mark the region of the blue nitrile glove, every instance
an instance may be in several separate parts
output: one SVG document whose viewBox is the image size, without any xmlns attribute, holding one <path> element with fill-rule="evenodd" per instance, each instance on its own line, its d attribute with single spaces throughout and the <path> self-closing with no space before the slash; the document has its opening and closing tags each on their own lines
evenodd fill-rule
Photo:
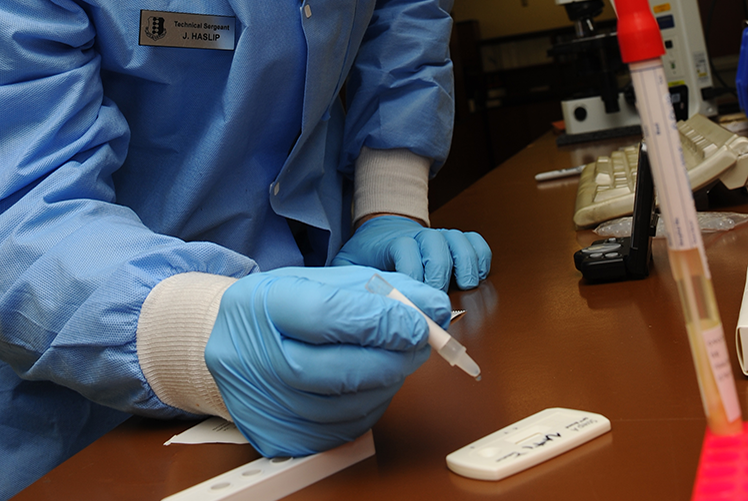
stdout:
<svg viewBox="0 0 748 501">
<path fill-rule="evenodd" d="M 285 268 L 246 276 L 229 287 L 222 297 L 218 315 L 205 350 L 205 360 L 234 422 L 254 447 L 265 456 L 297 456 L 320 452 L 354 439 L 370 429 L 381 416 L 406 377 L 417 369 L 429 356 L 427 322 L 417 311 L 392 299 L 368 292 L 364 285 L 378 271 L 362 267 L 335 268 Z M 386 273 L 385 278 L 427 314 L 446 327 L 450 316 L 450 303 L 446 295 L 400 274 Z"/>
<path fill-rule="evenodd" d="M 490 247 L 480 235 L 474 232 L 462 232 L 458 230 L 432 229 L 424 227 L 412 219 L 399 216 L 378 216 L 362 224 L 333 260 L 331 265 L 363 265 L 385 270 L 402 272 L 417 280 L 447 292 L 453 271 L 455 276 L 457 285 L 460 289 L 468 289 L 476 287 L 489 274 L 492 255 Z"/>
</svg>

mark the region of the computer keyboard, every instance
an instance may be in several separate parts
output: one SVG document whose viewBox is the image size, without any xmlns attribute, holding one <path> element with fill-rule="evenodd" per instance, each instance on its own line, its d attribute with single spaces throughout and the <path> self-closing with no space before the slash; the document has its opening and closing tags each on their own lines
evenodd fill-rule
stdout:
<svg viewBox="0 0 748 501">
<path fill-rule="evenodd" d="M 748 138 L 739 136 L 715 123 L 703 115 L 697 114 L 687 120 L 677 122 L 685 162 L 693 192 L 709 187 L 719 181 L 729 189 L 743 188 L 748 182 Z M 611 219 L 631 214 L 633 210 L 638 154 L 638 145 L 632 145 L 613 152 L 608 156 L 602 156 L 586 166 L 581 174 L 577 193 L 574 222 L 580 228 L 592 226 Z"/>
</svg>

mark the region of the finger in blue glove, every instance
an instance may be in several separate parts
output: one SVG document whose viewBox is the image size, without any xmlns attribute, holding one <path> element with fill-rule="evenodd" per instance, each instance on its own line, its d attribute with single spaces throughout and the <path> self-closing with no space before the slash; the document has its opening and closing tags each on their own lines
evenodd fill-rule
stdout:
<svg viewBox="0 0 748 501">
<path fill-rule="evenodd" d="M 373 218 L 361 225 L 332 261 L 333 266 L 352 265 L 363 265 L 389 271 L 398 271 L 438 289 L 447 291 L 453 274 L 460 289 L 476 288 L 480 280 L 485 279 L 489 273 L 492 254 L 489 246 L 479 234 L 472 232 L 466 233 L 456 230 L 441 230 L 426 228 L 415 221 L 405 217 L 388 215 Z"/>
</svg>

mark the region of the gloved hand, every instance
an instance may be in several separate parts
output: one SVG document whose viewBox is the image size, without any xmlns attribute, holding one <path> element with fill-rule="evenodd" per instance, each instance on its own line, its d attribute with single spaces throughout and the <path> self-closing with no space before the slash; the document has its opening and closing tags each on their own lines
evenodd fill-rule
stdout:
<svg viewBox="0 0 748 501">
<path fill-rule="evenodd" d="M 415 221 L 402 216 L 378 216 L 361 225 L 332 261 L 332 265 L 363 265 L 385 270 L 402 272 L 415 279 L 447 292 L 453 270 L 458 288 L 467 289 L 476 287 L 482 279 L 486 278 L 490 270 L 492 254 L 489 246 L 481 236 L 474 232 L 463 233 L 457 230 L 433 229 L 425 228 Z"/>
<path fill-rule="evenodd" d="M 428 329 L 425 319 L 415 310 L 389 298 L 368 292 L 364 285 L 378 271 L 362 267 L 335 268 L 285 268 L 246 276 L 229 287 L 222 297 L 217 318 L 205 349 L 205 360 L 234 422 L 254 447 L 265 456 L 297 456 L 320 452 L 354 439 L 370 429 L 381 416 L 406 377 L 417 369 L 429 356 Z M 448 296 L 400 274 L 385 273 L 385 278 L 439 324 L 448 326 L 451 311 Z"/>
</svg>

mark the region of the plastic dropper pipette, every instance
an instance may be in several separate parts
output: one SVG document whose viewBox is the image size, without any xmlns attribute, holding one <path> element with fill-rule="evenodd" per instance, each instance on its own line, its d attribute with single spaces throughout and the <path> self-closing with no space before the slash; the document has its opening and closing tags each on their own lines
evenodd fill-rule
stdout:
<svg viewBox="0 0 748 501">
<path fill-rule="evenodd" d="M 716 435 L 732 435 L 742 432 L 741 412 L 719 312 L 717 306 L 682 151 L 676 122 L 661 58 L 665 51 L 660 31 L 647 0 L 617 0 L 615 4 L 618 20 L 618 38 L 623 62 L 628 63 L 636 97 L 636 105 L 640 116 L 661 213 L 667 233 L 668 252 L 671 269 L 678 288 L 690 345 L 709 428 Z"/>
<path fill-rule="evenodd" d="M 431 347 L 437 351 L 452 366 L 456 365 L 468 374 L 480 381 L 480 368 L 466 352 L 466 348 L 457 341 L 417 307 L 405 296 L 391 285 L 380 274 L 374 274 L 366 285 L 367 290 L 373 293 L 382 295 L 401 302 L 417 310 L 425 319 L 429 328 L 429 336 L 428 341 Z"/>
</svg>

